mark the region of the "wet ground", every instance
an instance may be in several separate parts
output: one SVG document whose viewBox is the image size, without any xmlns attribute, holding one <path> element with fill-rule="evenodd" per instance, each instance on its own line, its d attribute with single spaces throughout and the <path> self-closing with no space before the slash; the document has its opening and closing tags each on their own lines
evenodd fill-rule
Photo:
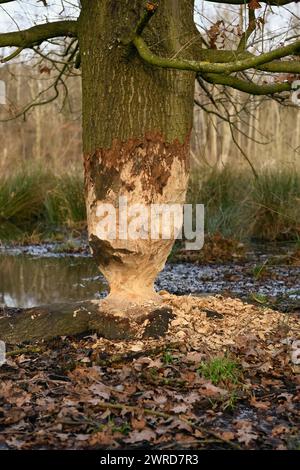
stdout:
<svg viewBox="0 0 300 470">
<path fill-rule="evenodd" d="M 179 311 L 166 338 L 131 341 L 111 341 L 94 334 L 83 337 L 64 337 L 23 346 L 8 346 L 6 363 L 0 367 L 0 449 L 105 449 L 109 448 L 130 449 L 270 449 L 275 450 L 300 449 L 299 422 L 299 391 L 298 316 L 291 313 L 300 312 L 300 266 L 287 254 L 290 246 L 277 250 L 255 246 L 242 258 L 224 263 L 187 262 L 169 263 L 157 279 L 157 289 L 170 291 L 177 294 L 193 293 L 194 297 L 172 297 L 172 306 Z M 105 295 L 106 284 L 85 247 L 79 244 L 66 252 L 64 243 L 34 247 L 0 247 L 0 302 L 9 306 L 28 307 L 48 303 L 77 300 Z M 238 299 L 212 297 L 194 298 L 209 293 L 227 294 L 259 303 L 261 307 L 246 304 Z M 289 316 L 263 308 L 273 303 L 275 308 L 291 312 Z M 216 375 L 216 360 L 222 363 Z"/>
<path fill-rule="evenodd" d="M 65 244 L 46 244 L 39 246 L 16 247 L 12 248 L 0 247 L 0 302 L 10 307 L 30 307 L 54 302 L 84 300 L 90 298 L 98 298 L 105 295 L 107 287 L 105 280 L 99 273 L 85 245 L 79 244 L 72 247 L 71 254 Z M 251 248 L 244 259 L 222 264 L 198 264 L 186 262 L 168 263 L 164 270 L 157 279 L 156 286 L 158 290 L 166 290 L 172 293 L 200 295 L 211 294 L 224 294 L 236 296 L 257 302 L 261 304 L 272 303 L 276 306 L 279 301 L 282 310 L 291 311 L 300 311 L 300 265 L 288 265 L 281 261 L 283 256 L 291 248 L 284 246 L 277 248 L 274 255 L 274 248 L 255 245 Z"/>
</svg>

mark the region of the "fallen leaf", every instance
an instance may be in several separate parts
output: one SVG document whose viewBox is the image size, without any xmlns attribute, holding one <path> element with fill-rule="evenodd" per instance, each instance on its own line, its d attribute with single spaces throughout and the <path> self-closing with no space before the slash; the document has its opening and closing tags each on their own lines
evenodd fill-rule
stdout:
<svg viewBox="0 0 300 470">
<path fill-rule="evenodd" d="M 251 405 L 258 409 L 265 410 L 267 410 L 271 405 L 271 403 L 267 401 L 268 402 L 257 401 L 255 397 L 253 396 L 252 395 L 250 402 Z"/>
<path fill-rule="evenodd" d="M 175 406 L 171 409 L 174 413 L 178 414 L 180 413 L 184 413 L 188 410 L 188 406 L 186 404 L 182 403 L 183 404 L 179 404 Z"/>
<path fill-rule="evenodd" d="M 129 436 L 128 438 L 124 439 L 124 442 L 132 444 L 143 441 L 151 441 L 155 439 L 156 435 L 150 428 L 146 428 L 142 430 L 141 431 L 137 430 L 132 431 Z"/>
<path fill-rule="evenodd" d="M 289 430 L 286 426 L 280 425 L 277 426 L 272 429 L 272 436 L 276 437 L 282 434 L 284 434 L 288 432 Z"/>
<path fill-rule="evenodd" d="M 110 391 L 109 387 L 108 387 L 102 383 L 96 383 L 98 384 L 93 384 L 93 385 L 89 387 L 89 389 L 93 394 L 101 397 L 107 400 L 110 398 Z"/>
<path fill-rule="evenodd" d="M 226 432 L 222 432 L 220 435 L 224 440 L 229 441 L 233 440 L 235 438 L 235 434 L 234 433 L 229 431 L 224 431 Z"/>
<path fill-rule="evenodd" d="M 143 430 L 146 426 L 146 420 L 143 418 L 138 419 L 134 418 L 132 418 L 131 421 L 132 428 L 135 430 Z"/>
<path fill-rule="evenodd" d="M 248 421 L 238 421 L 237 425 L 238 429 L 237 434 L 238 440 L 240 443 L 244 443 L 247 447 L 254 439 L 255 441 L 258 437 L 258 435 L 254 432 L 252 428 L 252 424 Z"/>
</svg>

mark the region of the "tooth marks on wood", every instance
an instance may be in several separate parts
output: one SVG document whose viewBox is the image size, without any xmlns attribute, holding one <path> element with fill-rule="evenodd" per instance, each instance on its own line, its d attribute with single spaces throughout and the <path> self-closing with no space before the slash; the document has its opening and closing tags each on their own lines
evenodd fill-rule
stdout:
<svg viewBox="0 0 300 470">
<path fill-rule="evenodd" d="M 122 248 L 116 248 L 111 244 L 109 240 L 101 240 L 96 236 L 92 234 L 89 240 L 93 255 L 96 261 L 100 265 L 105 266 L 109 265 L 112 261 L 121 264 L 123 263 L 122 256 L 123 255 L 133 254 L 134 252 L 128 249 Z"/>
<path fill-rule="evenodd" d="M 91 154 L 85 156 L 85 165 L 86 175 L 89 175 L 91 185 L 93 186 L 97 200 L 103 200 L 108 196 L 108 192 L 118 194 L 123 187 L 129 192 L 133 192 L 136 188 L 136 184 L 137 178 L 141 183 L 142 188 L 151 200 L 155 200 L 156 194 L 162 194 L 171 176 L 172 165 L 176 161 L 180 163 L 186 172 L 188 172 L 189 138 L 191 137 L 188 135 L 185 142 L 181 143 L 177 140 L 170 143 L 165 140 L 161 134 L 153 132 L 149 132 L 142 138 L 131 139 L 125 142 L 114 139 L 111 149 L 97 149 Z"/>
</svg>

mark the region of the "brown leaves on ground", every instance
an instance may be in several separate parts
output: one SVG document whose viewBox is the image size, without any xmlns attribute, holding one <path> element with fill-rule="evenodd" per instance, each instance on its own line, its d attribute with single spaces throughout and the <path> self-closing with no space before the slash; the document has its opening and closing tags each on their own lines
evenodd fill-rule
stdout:
<svg viewBox="0 0 300 470">
<path fill-rule="evenodd" d="M 0 368 L 0 449 L 94 449 L 123 448 L 188 449 L 192 448 L 221 449 L 233 448 L 252 449 L 296 449 L 300 446 L 299 425 L 300 382 L 298 366 L 292 362 L 291 348 L 299 336 L 299 322 L 294 314 L 289 316 L 268 309 L 247 305 L 236 299 L 179 297 L 165 295 L 165 301 L 172 306 L 176 315 L 164 339 L 131 342 L 109 341 L 92 335 L 83 339 L 66 338 L 39 345 L 41 352 L 34 352 L 32 347 L 18 355 L 16 351 L 8 357 L 7 363 Z M 236 381 L 224 378 L 216 382 L 215 378 L 201 375 L 199 365 L 216 357 L 225 357 L 239 364 L 240 372 Z M 213 311 L 219 315 L 209 315 Z"/>
<path fill-rule="evenodd" d="M 242 420 L 241 420 L 236 423 L 238 440 L 240 443 L 244 443 L 247 447 L 248 446 L 250 445 L 252 441 L 258 439 L 258 433 L 253 430 L 253 426 L 251 422 Z"/>
</svg>

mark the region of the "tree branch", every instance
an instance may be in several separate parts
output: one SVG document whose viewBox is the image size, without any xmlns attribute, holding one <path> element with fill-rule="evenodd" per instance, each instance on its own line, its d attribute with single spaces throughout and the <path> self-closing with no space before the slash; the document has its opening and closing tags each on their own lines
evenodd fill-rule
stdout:
<svg viewBox="0 0 300 470">
<path fill-rule="evenodd" d="M 0 34 L 0 47 L 10 47 L 29 48 L 42 42 L 45 40 L 60 36 L 77 37 L 77 21 L 57 21 L 34 26 L 26 30 L 13 32 L 5 33 Z"/>
<path fill-rule="evenodd" d="M 293 3 L 298 3 L 299 0 L 259 0 L 260 3 L 264 3 L 271 6 L 282 6 Z M 239 5 L 249 4 L 252 0 L 204 0 L 206 1 L 220 4 Z"/>
<path fill-rule="evenodd" d="M 241 52 L 237 51 L 227 50 L 203 49 L 201 51 L 201 59 L 205 61 L 216 63 L 226 63 L 253 57 L 256 57 L 248 51 Z M 300 73 L 300 61 L 296 60 L 290 60 L 286 61 L 274 60 L 274 61 L 259 66 L 253 67 L 258 70 L 276 73 L 292 73 L 296 74 Z"/>
<path fill-rule="evenodd" d="M 16 57 L 23 51 L 23 47 L 20 47 L 18 48 L 12 53 L 8 56 L 0 60 L 1 63 L 4 63 L 9 61 Z"/>
<path fill-rule="evenodd" d="M 155 13 L 158 7 L 158 3 L 150 2 L 150 1 L 146 3 L 146 4 L 144 12 L 137 25 L 134 31 L 135 35 L 141 35 L 148 24 L 152 17 Z"/>
<path fill-rule="evenodd" d="M 40 92 L 37 98 L 18 113 L 12 117 L 6 119 L 0 120 L 0 122 L 6 122 L 11 121 L 23 115 L 25 119 L 27 113 L 33 108 L 38 106 L 42 106 L 50 103 L 54 101 L 58 98 L 59 94 L 59 89 L 58 87 L 60 83 L 65 86 L 64 82 L 63 82 L 62 78 L 68 67 L 72 62 L 76 53 L 78 50 L 78 44 L 73 50 L 72 50 L 68 60 L 64 63 L 60 71 L 58 68 L 59 73 L 52 84 L 44 90 Z M 43 101 L 38 101 L 36 100 L 52 88 L 54 89 L 54 95 L 48 98 Z M 74 38 L 70 46 L 77 40 Z"/>
<path fill-rule="evenodd" d="M 133 43 L 142 59 L 151 65 L 166 68 L 191 71 L 201 73 L 231 73 L 246 70 L 252 68 L 256 68 L 269 62 L 288 56 L 292 55 L 300 51 L 300 40 L 269 52 L 243 59 L 237 59 L 236 61 L 224 63 L 214 63 L 202 61 L 197 61 L 182 59 L 175 59 L 165 58 L 157 55 L 152 52 L 144 41 L 140 36 L 136 36 L 133 41 Z M 300 62 L 298 62 L 299 72 L 300 70 Z"/>
<path fill-rule="evenodd" d="M 239 52 L 246 50 L 248 40 L 256 28 L 256 21 L 255 10 L 251 8 L 248 7 L 249 22 L 246 30 L 243 34 L 239 43 L 237 50 Z"/>
<path fill-rule="evenodd" d="M 208 82 L 213 84 L 217 84 L 231 87 L 240 91 L 254 95 L 269 95 L 286 91 L 291 91 L 292 89 L 291 83 L 283 83 L 265 84 L 261 84 L 261 85 L 243 80 L 237 77 L 228 76 L 219 74 L 205 74 L 201 76 Z"/>
</svg>

